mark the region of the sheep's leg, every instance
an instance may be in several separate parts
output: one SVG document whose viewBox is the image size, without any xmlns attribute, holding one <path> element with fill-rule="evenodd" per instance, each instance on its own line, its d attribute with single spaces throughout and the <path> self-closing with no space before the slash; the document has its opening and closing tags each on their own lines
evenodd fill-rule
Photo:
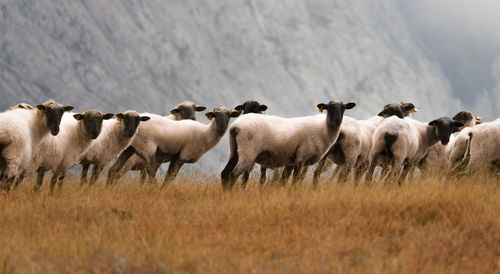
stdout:
<svg viewBox="0 0 500 274">
<path fill-rule="evenodd" d="M 388 177 L 391 180 L 398 180 L 398 184 L 400 184 L 401 172 L 402 167 L 403 169 L 404 164 L 404 160 L 403 160 L 399 158 L 395 158 L 391 169 L 389 174 Z"/>
<path fill-rule="evenodd" d="M 140 178 L 139 176 L 140 184 L 142 185 L 144 184 L 146 179 L 147 173 L 147 169 L 148 168 L 144 167 L 140 170 Z"/>
<path fill-rule="evenodd" d="M 131 146 L 129 146 L 126 150 L 122 152 L 122 153 L 118 158 L 114 165 L 109 169 L 107 181 L 106 185 L 111 185 L 115 183 L 118 178 L 117 174 L 121 169 L 128 159 L 135 153 L 135 149 Z"/>
<path fill-rule="evenodd" d="M 279 168 L 275 168 L 274 170 L 273 168 L 273 178 L 271 180 L 271 184 L 275 184 L 279 181 L 280 177 L 280 172 Z"/>
<path fill-rule="evenodd" d="M 59 177 L 58 178 L 58 189 L 59 191 L 62 187 L 65 177 L 65 172 L 61 172 Z"/>
<path fill-rule="evenodd" d="M 366 166 L 367 165 L 363 164 L 355 168 L 354 175 L 354 182 L 356 183 L 360 182 L 361 179 L 364 172 L 365 172 Z"/>
<path fill-rule="evenodd" d="M 412 165 L 408 164 L 406 164 L 405 166 L 404 164 L 403 170 L 400 177 L 399 177 L 398 181 L 398 185 L 401 185 L 402 183 L 405 179 L 409 173 L 410 170 L 412 170 Z"/>
<path fill-rule="evenodd" d="M 23 180 L 25 176 L 25 171 L 23 171 L 18 177 L 15 182 L 14 185 L 14 189 L 18 189 L 17 188 L 19 185 Z"/>
<path fill-rule="evenodd" d="M 242 180 L 242 186 L 244 189 L 249 179 L 249 174 L 252 169 L 253 169 L 253 164 L 252 167 L 248 170 L 244 172 Z"/>
<path fill-rule="evenodd" d="M 163 186 L 165 186 L 173 180 L 174 180 L 178 172 L 182 166 L 184 161 L 177 159 L 170 162 L 169 167 L 167 171 L 167 173 L 164 179 Z"/>
<path fill-rule="evenodd" d="M 294 185 L 298 183 L 299 182 L 301 182 L 300 177 L 301 179 L 301 175 L 303 172 L 303 170 L 305 166 L 306 165 L 300 164 L 296 165 L 295 165 L 293 169 L 293 174 L 292 181 Z"/>
<path fill-rule="evenodd" d="M 326 157 L 323 157 L 318 163 L 314 172 L 313 179 L 313 184 L 316 186 L 320 178 L 322 171 L 323 168 L 326 162 Z"/>
<path fill-rule="evenodd" d="M 238 155 L 236 152 L 229 160 L 225 167 L 221 173 L 221 181 L 223 188 L 230 188 L 234 183 L 235 179 L 234 172 L 233 172 L 235 168 L 238 163 Z"/>
<path fill-rule="evenodd" d="M 261 185 L 263 185 L 265 183 L 266 179 L 266 170 L 267 170 L 266 168 L 261 166 L 261 169 L 260 180 L 259 180 Z"/>
<path fill-rule="evenodd" d="M 14 175 L 13 177 L 7 178 L 4 180 L 4 190 L 8 192 L 9 192 L 11 187 L 14 182 L 16 177 Z"/>
<path fill-rule="evenodd" d="M 301 184 L 304 180 L 308 170 L 308 166 L 307 165 L 303 165 L 301 170 L 300 170 L 298 179 Z"/>
<path fill-rule="evenodd" d="M 59 173 L 57 170 L 52 176 L 50 184 L 50 188 L 49 193 L 51 195 L 53 194 L 56 184 L 59 174 Z"/>
<path fill-rule="evenodd" d="M 156 162 L 155 158 L 154 157 L 152 161 L 150 164 L 146 165 L 146 167 L 145 169 L 148 176 L 148 184 L 152 185 L 156 185 L 157 184 L 156 179 L 156 174 L 161 164 Z M 169 167 L 170 169 L 170 166 Z"/>
<path fill-rule="evenodd" d="M 99 176 L 103 169 L 103 167 L 101 167 L 95 164 L 93 168 L 89 184 L 91 186 L 95 184 Z"/>
<path fill-rule="evenodd" d="M 288 180 L 294 168 L 292 165 L 289 165 L 284 167 L 280 180 L 282 186 L 284 186 Z"/>
<path fill-rule="evenodd" d="M 36 192 L 39 190 L 43 183 L 44 173 L 45 175 L 46 170 L 42 168 L 39 168 L 37 171 L 37 176 L 36 183 L 33 190 Z"/>
<path fill-rule="evenodd" d="M 87 162 L 83 163 L 82 164 L 82 172 L 80 180 L 80 186 L 83 186 L 86 182 L 87 178 L 87 174 L 90 166 L 91 164 Z"/>
</svg>

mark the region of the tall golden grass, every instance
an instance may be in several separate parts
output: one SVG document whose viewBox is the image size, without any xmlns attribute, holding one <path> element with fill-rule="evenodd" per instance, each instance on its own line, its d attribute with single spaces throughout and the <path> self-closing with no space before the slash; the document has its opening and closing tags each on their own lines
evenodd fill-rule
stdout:
<svg viewBox="0 0 500 274">
<path fill-rule="evenodd" d="M 2 273 L 78 272 L 151 273 L 176 272 L 203 273 L 207 272 L 228 273 L 270 272 L 289 273 L 326 273 L 345 272 L 394 273 L 417 272 L 425 273 L 472 272 L 487 273 L 500 272 L 500 183 L 497 178 L 486 174 L 458 179 L 420 179 L 402 186 L 390 183 L 355 186 L 351 184 L 321 184 L 314 188 L 308 183 L 284 187 L 268 186 L 260 187 L 257 182 L 251 180 L 246 189 L 237 188 L 223 192 L 217 179 L 180 178 L 165 188 L 128 182 L 109 188 L 100 185 L 79 188 L 76 180 L 68 183 L 53 196 L 49 196 L 47 184 L 36 194 L 26 183 L 17 190 L 0 194 L 0 269 Z"/>
</svg>

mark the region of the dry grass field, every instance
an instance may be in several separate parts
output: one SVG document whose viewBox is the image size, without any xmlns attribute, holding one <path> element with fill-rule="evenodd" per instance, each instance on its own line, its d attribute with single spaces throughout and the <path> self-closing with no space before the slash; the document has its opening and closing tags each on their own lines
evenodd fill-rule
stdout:
<svg viewBox="0 0 500 274">
<path fill-rule="evenodd" d="M 212 178 L 178 179 L 171 185 L 163 189 L 153 186 L 141 186 L 136 183 L 125 183 L 109 189 L 101 185 L 79 188 L 75 182 L 67 182 L 62 190 L 53 196 L 48 196 L 48 188 L 45 184 L 40 193 L 32 193 L 27 183 L 11 193 L 0 193 L 0 273 L 56 273 L 178 273 L 269 273 L 451 273 L 500 273 L 500 183 L 497 177 L 480 175 L 455 180 L 423 179 L 399 187 L 395 184 L 354 186 L 350 184 L 322 184 L 315 188 L 308 184 L 282 187 L 268 186 L 260 187 L 253 180 L 246 189 L 235 188 L 231 191 L 222 191 L 218 180 Z"/>
</svg>

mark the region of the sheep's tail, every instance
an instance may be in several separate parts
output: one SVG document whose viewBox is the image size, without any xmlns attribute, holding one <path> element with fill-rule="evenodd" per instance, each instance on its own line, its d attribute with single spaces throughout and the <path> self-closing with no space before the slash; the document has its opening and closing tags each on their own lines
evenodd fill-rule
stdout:
<svg viewBox="0 0 500 274">
<path fill-rule="evenodd" d="M 469 164 L 471 155 L 470 154 L 471 140 L 472 142 L 473 133 L 471 132 L 469 132 L 469 138 L 467 139 L 466 150 L 462 159 L 455 167 L 450 170 L 449 174 L 452 175 L 461 175 L 462 173 L 468 165 Z"/>
<path fill-rule="evenodd" d="M 392 146 L 396 141 L 398 137 L 398 135 L 397 134 L 393 134 L 386 132 L 384 136 L 384 140 L 386 145 L 386 149 L 389 151 L 391 151 L 391 148 Z"/>
</svg>

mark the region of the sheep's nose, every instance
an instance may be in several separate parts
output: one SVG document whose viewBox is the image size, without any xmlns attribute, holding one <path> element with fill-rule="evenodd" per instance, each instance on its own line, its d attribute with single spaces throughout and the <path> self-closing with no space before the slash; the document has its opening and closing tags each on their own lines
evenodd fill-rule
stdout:
<svg viewBox="0 0 500 274">
<path fill-rule="evenodd" d="M 51 130 L 50 130 L 52 135 L 55 136 L 59 133 L 60 130 L 59 127 L 53 127 L 55 128 L 51 128 Z"/>
</svg>

